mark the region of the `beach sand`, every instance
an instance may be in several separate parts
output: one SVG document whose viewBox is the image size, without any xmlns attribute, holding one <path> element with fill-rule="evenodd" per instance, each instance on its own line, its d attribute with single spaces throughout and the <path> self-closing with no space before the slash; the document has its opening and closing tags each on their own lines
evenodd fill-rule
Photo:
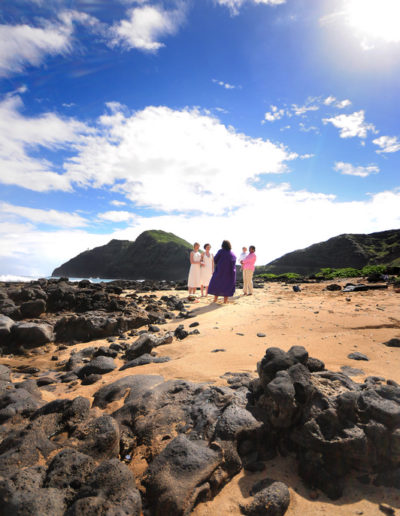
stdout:
<svg viewBox="0 0 400 516">
<path fill-rule="evenodd" d="M 263 356 L 267 348 L 274 346 L 287 350 L 294 345 L 303 345 L 311 356 L 323 360 L 327 369 L 340 372 L 342 365 L 363 370 L 353 380 L 361 383 L 366 376 L 380 376 L 400 382 L 400 348 L 386 347 L 383 343 L 394 337 L 400 338 L 400 295 L 394 289 L 347 293 L 340 291 L 324 291 L 325 283 L 301 285 L 301 292 L 295 293 L 290 285 L 267 283 L 263 289 L 255 289 L 253 295 L 244 297 L 239 290 L 228 305 L 211 302 L 212 295 L 189 304 L 194 318 L 175 320 L 161 326 L 162 331 L 173 330 L 181 323 L 188 330 L 191 323 L 198 322 L 199 335 L 189 335 L 186 339 L 154 349 L 159 356 L 170 356 L 171 362 L 147 365 L 122 371 L 116 370 L 104 376 L 100 382 L 89 386 L 58 384 L 53 392 L 43 390 L 43 397 L 47 400 L 63 397 L 73 398 L 79 395 L 90 397 L 102 386 L 124 376 L 138 374 L 161 374 L 166 379 L 180 379 L 226 385 L 226 380 L 220 377 L 227 372 L 246 372 L 256 376 L 256 364 Z M 213 500 L 196 507 L 193 514 L 198 516 L 239 515 L 239 503 L 245 502 L 251 487 L 256 480 L 267 477 L 285 482 L 290 488 L 291 502 L 287 515 L 347 515 L 351 514 L 380 515 L 379 503 L 385 503 L 400 510 L 400 492 L 389 488 L 366 486 L 357 481 L 355 473 L 346 486 L 344 496 L 336 501 L 331 501 L 319 491 L 312 491 L 304 486 L 296 473 L 296 463 L 292 457 L 279 457 L 265 463 L 266 469 L 262 472 L 254 473 L 240 472 Z M 14 366 L 24 364 L 34 365 L 44 371 L 55 368 L 51 357 L 55 348 L 47 353 L 27 358 L 22 357 L 2 358 L 2 363 Z M 68 358 L 72 349 L 102 345 L 105 341 L 94 341 L 56 352 L 60 360 Z M 370 361 L 357 361 L 347 358 L 348 354 L 356 351 L 366 354 Z M 161 292 L 157 295 L 173 294 L 185 298 L 185 292 Z M 112 412 L 116 407 L 109 406 L 107 411 Z M 116 359 L 117 365 L 122 365 L 123 361 Z M 256 333 L 266 334 L 260 338 Z M 21 378 L 14 375 L 14 381 Z"/>
</svg>

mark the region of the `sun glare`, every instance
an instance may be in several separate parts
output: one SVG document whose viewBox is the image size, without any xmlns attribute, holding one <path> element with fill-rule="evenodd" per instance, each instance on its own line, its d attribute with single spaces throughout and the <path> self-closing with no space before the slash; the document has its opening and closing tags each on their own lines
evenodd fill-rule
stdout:
<svg viewBox="0 0 400 516">
<path fill-rule="evenodd" d="M 387 42 L 400 42 L 400 0 L 345 0 L 345 13 L 348 23 L 361 34 L 367 37 L 378 39 L 382 39 Z"/>
</svg>

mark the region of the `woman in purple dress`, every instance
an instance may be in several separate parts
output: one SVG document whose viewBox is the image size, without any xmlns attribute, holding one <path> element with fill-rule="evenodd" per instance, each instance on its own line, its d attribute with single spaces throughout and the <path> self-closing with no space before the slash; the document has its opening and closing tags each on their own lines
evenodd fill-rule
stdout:
<svg viewBox="0 0 400 516">
<path fill-rule="evenodd" d="M 214 257 L 215 269 L 209 284 L 208 293 L 214 295 L 214 302 L 216 302 L 219 296 L 224 296 L 224 303 L 228 303 L 228 297 L 232 297 L 235 291 L 236 277 L 236 257 L 231 250 L 231 245 L 229 241 L 225 240 L 222 243 L 221 248 Z"/>
</svg>

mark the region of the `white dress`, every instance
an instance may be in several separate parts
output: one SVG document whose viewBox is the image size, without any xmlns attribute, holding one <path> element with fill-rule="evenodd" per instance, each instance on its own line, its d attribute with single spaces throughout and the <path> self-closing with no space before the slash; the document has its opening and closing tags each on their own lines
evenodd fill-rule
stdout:
<svg viewBox="0 0 400 516">
<path fill-rule="evenodd" d="M 199 288 L 200 286 L 200 267 L 201 253 L 199 252 L 193 252 L 193 258 L 194 264 L 191 264 L 189 272 L 188 281 L 188 287 L 191 288 Z"/>
<path fill-rule="evenodd" d="M 213 273 L 213 255 L 211 252 L 209 257 L 204 252 L 203 257 L 204 266 L 201 266 L 200 271 L 200 277 L 201 285 L 208 287 L 211 278 Z"/>
</svg>

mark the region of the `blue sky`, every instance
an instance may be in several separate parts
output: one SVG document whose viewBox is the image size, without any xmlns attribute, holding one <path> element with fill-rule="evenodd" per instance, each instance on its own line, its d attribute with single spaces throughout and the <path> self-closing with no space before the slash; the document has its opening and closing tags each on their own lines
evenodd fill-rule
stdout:
<svg viewBox="0 0 400 516">
<path fill-rule="evenodd" d="M 190 241 L 210 241 L 215 251 L 224 237 L 230 239 L 237 253 L 243 245 L 255 244 L 260 265 L 288 252 L 345 232 L 371 232 L 400 227 L 400 32 L 400 5 L 394 0 L 176 0 L 154 2 L 145 0 L 4 0 L 0 18 L 0 275 L 48 275 L 52 269 L 85 249 L 105 244 L 112 238 L 135 239 L 143 230 L 155 228 L 173 232 Z"/>
</svg>

